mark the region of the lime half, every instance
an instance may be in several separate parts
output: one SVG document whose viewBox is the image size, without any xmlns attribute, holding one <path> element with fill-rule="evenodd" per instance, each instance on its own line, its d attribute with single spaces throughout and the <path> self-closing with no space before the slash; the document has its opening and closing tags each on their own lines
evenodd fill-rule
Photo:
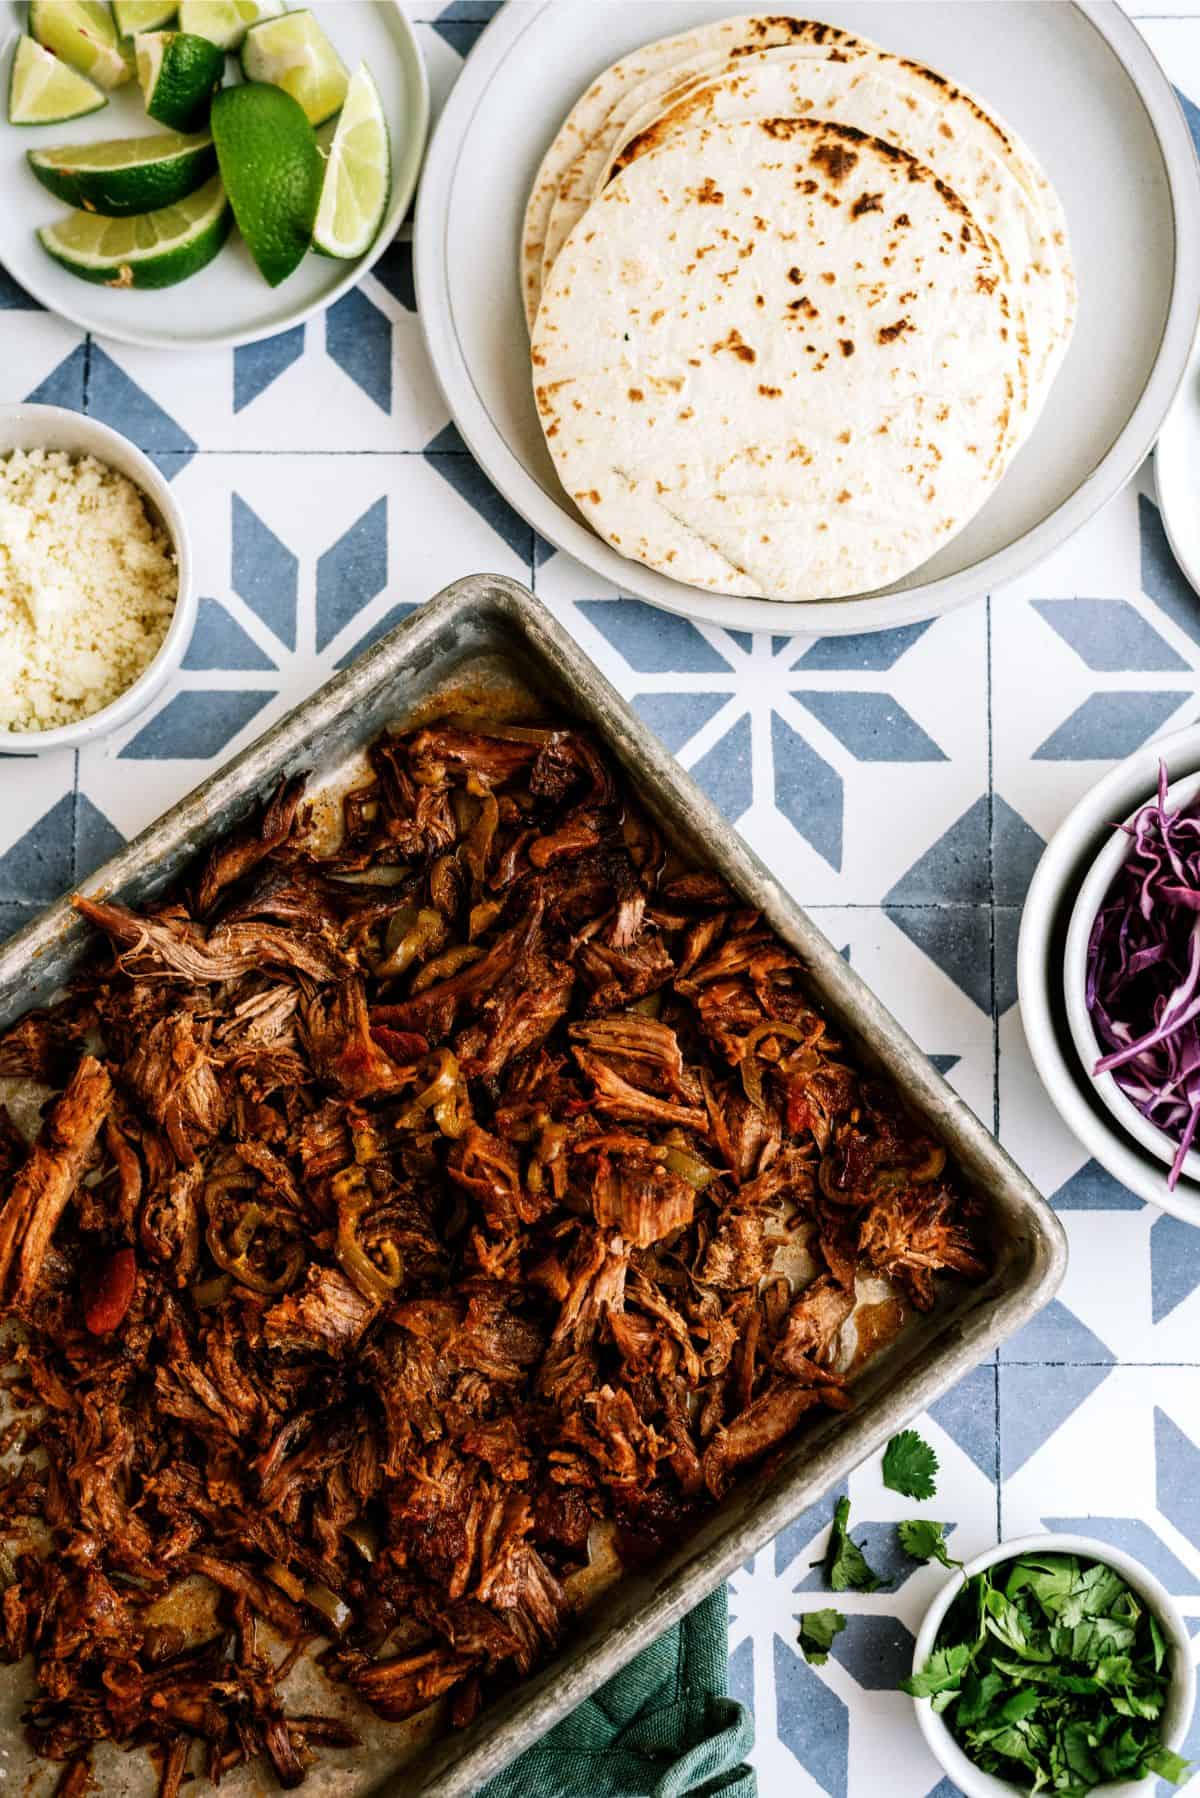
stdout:
<svg viewBox="0 0 1200 1798">
<path fill-rule="evenodd" d="M 113 8 L 119 33 L 124 37 L 129 38 L 139 33 L 159 29 L 170 21 L 177 9 L 176 0 L 113 0 Z"/>
<path fill-rule="evenodd" d="M 378 89 L 365 64 L 360 64 L 352 79 L 329 149 L 313 238 L 313 248 L 326 255 L 344 259 L 358 258 L 369 249 L 379 230 L 390 195 L 390 162 L 388 133 Z"/>
<path fill-rule="evenodd" d="M 205 124 L 212 95 L 220 83 L 224 68 L 224 52 L 205 38 L 176 30 L 138 34 L 134 41 L 139 79 L 148 115 L 180 132 L 193 131 Z"/>
<path fill-rule="evenodd" d="M 263 20 L 280 15 L 284 10 L 283 0 L 180 0 L 180 29 L 203 36 L 224 49 L 232 51 L 240 47 L 248 29 Z"/>
<path fill-rule="evenodd" d="M 284 90 L 299 102 L 312 126 L 318 125 L 342 108 L 349 85 L 348 71 L 310 11 L 299 11 L 270 19 L 249 29 L 240 56 L 247 81 L 268 83 Z"/>
<path fill-rule="evenodd" d="M 107 105 L 107 97 L 89 81 L 31 38 L 23 36 L 18 39 L 13 59 L 9 89 L 8 120 L 13 125 L 40 125 L 58 123 L 83 116 Z"/>
<path fill-rule="evenodd" d="M 133 78 L 133 64 L 125 47 L 121 45 L 109 6 L 96 0 L 30 0 L 29 23 L 31 35 L 65 62 L 105 90 L 116 88 Z"/>
<path fill-rule="evenodd" d="M 216 156 L 209 133 L 192 136 L 169 133 L 155 136 L 28 151 L 27 159 L 37 179 L 58 199 L 70 206 L 112 217 L 122 217 L 170 206 L 190 195 L 216 172 Z"/>
<path fill-rule="evenodd" d="M 132 217 L 114 219 L 77 211 L 58 223 L 36 233 L 48 253 L 81 279 L 117 288 L 162 288 L 174 285 L 199 271 L 218 253 L 229 231 L 230 209 L 219 177 L 213 177 L 203 188 L 177 204 Z"/>
<path fill-rule="evenodd" d="M 211 124 L 221 175 L 229 195 L 238 227 L 260 272 L 271 286 L 277 285 L 295 269 L 310 246 L 322 180 L 322 162 L 313 130 L 298 102 L 280 89 L 257 82 L 222 89 L 212 105 Z"/>
</svg>

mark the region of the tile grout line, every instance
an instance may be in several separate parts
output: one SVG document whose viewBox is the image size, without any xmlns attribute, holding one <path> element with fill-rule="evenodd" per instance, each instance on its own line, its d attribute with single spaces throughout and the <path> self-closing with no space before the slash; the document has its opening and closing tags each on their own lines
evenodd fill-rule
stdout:
<svg viewBox="0 0 1200 1798">
<path fill-rule="evenodd" d="M 998 1137 L 1000 1118 L 999 1058 L 1000 1052 L 996 954 L 996 890 L 994 844 L 994 779 L 992 602 L 990 593 L 985 596 L 985 701 L 987 756 L 987 814 L 988 906 L 992 1046 L 993 1050 L 993 1130 Z M 997 1540 L 1002 1540 L 1002 1452 L 1001 1435 L 1000 1356 L 997 1348 L 993 1365 L 995 1434 L 994 1449 L 995 1505 Z"/>
</svg>

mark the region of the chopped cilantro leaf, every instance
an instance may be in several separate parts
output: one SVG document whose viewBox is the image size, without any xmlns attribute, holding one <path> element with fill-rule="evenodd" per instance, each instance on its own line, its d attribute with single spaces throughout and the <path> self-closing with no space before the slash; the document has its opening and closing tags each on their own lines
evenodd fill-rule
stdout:
<svg viewBox="0 0 1200 1798">
<path fill-rule="evenodd" d="M 966 1580 L 947 1611 L 931 1655 L 902 1689 L 931 1703 L 971 1761 L 983 1771 L 1062 1798 L 1083 1798 L 1097 1786 L 1156 1775 L 1181 1784 L 1189 1764 L 1163 1746 L 1158 1732 L 1170 1686 L 1172 1647 L 1145 1604 L 1110 1566 L 1054 1553 L 1019 1557 Z M 942 1525 L 922 1519 L 902 1523 L 898 1528 L 905 1550 L 919 1559 L 937 1558 L 949 1566 Z"/>
<path fill-rule="evenodd" d="M 1146 1758 L 1145 1765 L 1148 1770 L 1176 1785 L 1182 1784 L 1189 1771 L 1190 1763 L 1175 1753 L 1164 1748 L 1158 1748 Z"/>
<path fill-rule="evenodd" d="M 849 1538 L 848 1529 L 850 1502 L 846 1496 L 837 1502 L 824 1564 L 827 1581 L 833 1591 L 852 1589 L 874 1592 L 882 1583 L 870 1568 L 861 1549 Z"/>
<path fill-rule="evenodd" d="M 947 1568 L 962 1567 L 963 1563 L 948 1555 L 945 1539 L 945 1524 L 925 1519 L 903 1520 L 897 1527 L 902 1547 L 913 1559 L 924 1562 L 935 1559 Z"/>
<path fill-rule="evenodd" d="M 813 1665 L 823 1665 L 827 1660 L 832 1641 L 846 1626 L 846 1617 L 832 1607 L 805 1613 L 800 1617 L 799 1642 L 806 1661 Z"/>
<path fill-rule="evenodd" d="M 935 1650 L 919 1673 L 902 1682 L 901 1689 L 914 1697 L 932 1696 L 952 1688 L 959 1689 L 973 1657 L 969 1643 L 954 1646 Z"/>
<path fill-rule="evenodd" d="M 939 1466 L 936 1453 L 915 1430 L 909 1429 L 899 1433 L 890 1440 L 884 1454 L 882 1466 L 883 1483 L 887 1488 L 913 1500 L 924 1501 L 935 1496 L 935 1479 Z"/>
</svg>

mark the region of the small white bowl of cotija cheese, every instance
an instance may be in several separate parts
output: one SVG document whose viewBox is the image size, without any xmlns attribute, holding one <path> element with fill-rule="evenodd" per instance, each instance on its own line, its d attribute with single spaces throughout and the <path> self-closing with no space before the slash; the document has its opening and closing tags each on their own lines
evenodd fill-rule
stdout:
<svg viewBox="0 0 1200 1798">
<path fill-rule="evenodd" d="M 65 408 L 28 404 L 0 407 L 0 755 L 81 745 L 128 723 L 148 705 L 180 666 L 195 622 L 196 606 L 186 525 L 169 485 L 148 457 L 111 428 Z"/>
</svg>

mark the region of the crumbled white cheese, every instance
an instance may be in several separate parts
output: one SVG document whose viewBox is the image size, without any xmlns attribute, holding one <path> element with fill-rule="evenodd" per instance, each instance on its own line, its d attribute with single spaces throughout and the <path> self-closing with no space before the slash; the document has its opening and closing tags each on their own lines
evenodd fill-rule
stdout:
<svg viewBox="0 0 1200 1798">
<path fill-rule="evenodd" d="M 34 450 L 0 455 L 0 731 L 49 729 L 85 718 L 115 700 L 139 675 L 161 647 L 175 607 L 179 578 L 168 536 L 148 515 L 140 490 L 125 477 L 92 457 L 75 458 L 65 452 Z"/>
</svg>

